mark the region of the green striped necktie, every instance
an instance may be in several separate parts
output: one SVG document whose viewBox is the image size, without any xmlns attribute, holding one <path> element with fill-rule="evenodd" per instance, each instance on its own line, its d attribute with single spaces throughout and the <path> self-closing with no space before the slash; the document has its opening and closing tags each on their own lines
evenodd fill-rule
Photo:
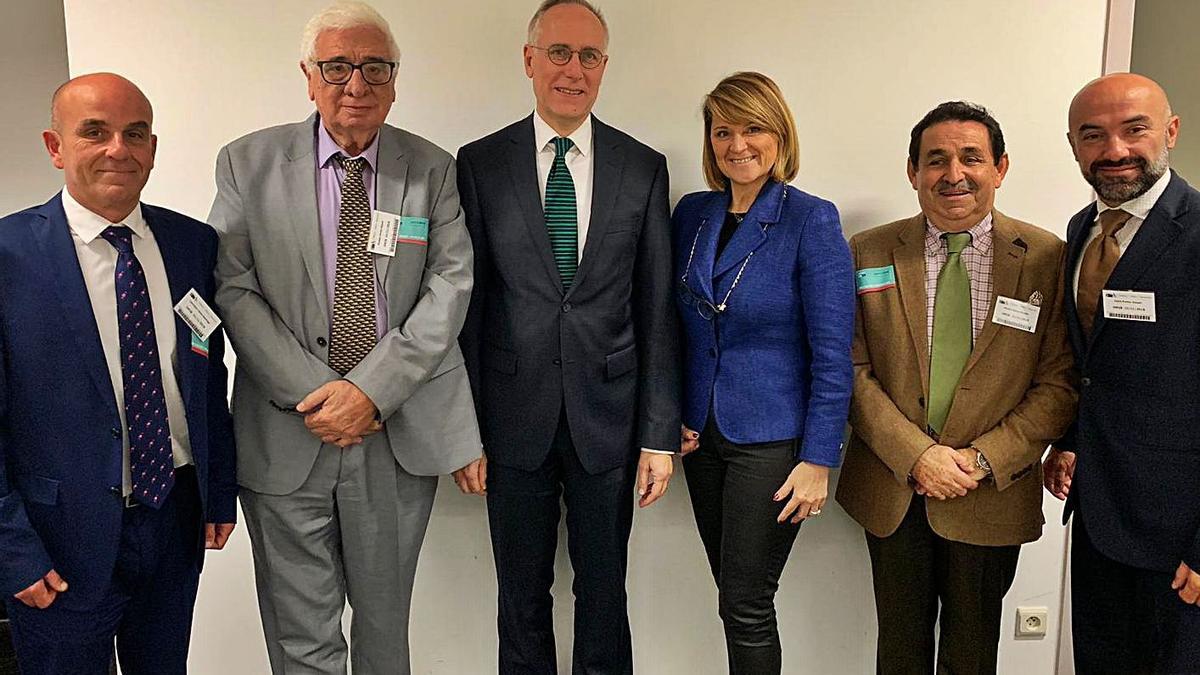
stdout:
<svg viewBox="0 0 1200 675">
<path fill-rule="evenodd" d="M 939 274 L 935 297 L 928 414 L 928 427 L 940 434 L 953 401 L 960 377 L 972 350 L 972 315 L 970 281 L 961 253 L 971 240 L 971 234 L 964 232 L 946 234 L 948 256 Z"/>
<path fill-rule="evenodd" d="M 570 288 L 577 270 L 578 228 L 576 196 L 574 183 L 565 161 L 566 152 L 575 145 L 570 138 L 553 138 L 555 157 L 547 180 L 544 213 L 551 246 L 563 286 L 564 291 Z"/>
</svg>

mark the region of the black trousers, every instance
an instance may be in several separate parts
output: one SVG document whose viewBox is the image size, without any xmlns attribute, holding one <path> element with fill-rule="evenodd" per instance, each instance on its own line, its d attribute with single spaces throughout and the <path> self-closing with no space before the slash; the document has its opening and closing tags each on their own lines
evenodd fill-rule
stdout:
<svg viewBox="0 0 1200 675">
<path fill-rule="evenodd" d="M 1074 519 L 1071 556 L 1073 654 L 1076 674 L 1081 675 L 1177 675 L 1200 673 L 1200 607 L 1183 602 L 1171 587 L 1175 573 L 1135 568 L 1110 559 L 1094 547 L 1078 511 Z"/>
<path fill-rule="evenodd" d="M 698 449 L 684 458 L 683 463 L 695 519 L 718 590 L 720 616 L 724 625 L 730 673 L 741 675 L 777 675 L 781 668 L 781 651 L 774 600 L 782 572 L 800 526 L 775 521 L 784 505 L 771 499 L 796 465 L 794 441 L 738 445 L 722 437 L 711 418 L 701 435 Z"/>
<path fill-rule="evenodd" d="M 586 472 L 575 453 L 565 415 L 560 420 L 551 451 L 543 465 L 533 472 L 489 463 L 487 502 L 491 537 L 498 579 L 499 672 L 503 675 L 555 675 L 557 671 L 551 590 L 562 502 L 565 502 L 569 552 L 573 570 L 574 616 L 573 671 L 575 675 L 626 675 L 632 673 L 632 653 L 625 584 L 628 542 L 632 521 L 636 464 L 632 449 L 629 464 L 593 475 Z"/>
<path fill-rule="evenodd" d="M 122 672 L 131 675 L 181 675 L 187 672 L 187 658 L 199 573 L 201 510 L 195 470 L 188 466 L 176 471 L 176 481 L 165 503 L 157 511 L 143 505 L 125 509 L 114 576 L 100 604 L 87 610 L 76 610 L 59 601 L 44 609 L 31 608 L 12 598 L 6 598 L 21 675 L 109 675 L 115 645 Z"/>
<path fill-rule="evenodd" d="M 865 533 L 872 565 L 878 627 L 876 672 L 882 675 L 970 675 L 995 674 L 1003 599 L 1014 581 L 1020 546 L 987 547 L 952 541 L 940 537 L 929 527 L 924 498 L 916 496 L 897 531 L 884 539 Z M 940 634 L 935 652 L 934 629 L 939 619 L 940 603 Z"/>
</svg>

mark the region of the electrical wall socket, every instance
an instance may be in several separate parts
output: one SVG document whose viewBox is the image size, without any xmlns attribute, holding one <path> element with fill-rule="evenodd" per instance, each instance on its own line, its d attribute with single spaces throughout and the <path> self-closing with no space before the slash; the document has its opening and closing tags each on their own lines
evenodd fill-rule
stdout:
<svg viewBox="0 0 1200 675">
<path fill-rule="evenodd" d="M 1048 608 L 1043 606 L 1035 606 L 1031 607 L 1017 607 L 1016 637 L 1040 639 L 1046 637 L 1048 626 Z"/>
</svg>

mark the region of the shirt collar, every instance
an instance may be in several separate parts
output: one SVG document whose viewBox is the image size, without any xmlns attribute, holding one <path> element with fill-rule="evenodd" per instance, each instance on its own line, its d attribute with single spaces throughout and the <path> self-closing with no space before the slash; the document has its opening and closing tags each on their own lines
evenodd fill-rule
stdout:
<svg viewBox="0 0 1200 675">
<path fill-rule="evenodd" d="M 589 114 L 578 128 L 568 136 L 582 155 L 586 157 L 590 155 L 593 141 L 593 129 L 591 115 Z M 540 114 L 535 111 L 533 118 L 535 137 L 535 146 L 539 152 L 545 151 L 548 145 L 553 152 L 552 141 L 559 134 L 552 129 L 548 123 L 541 118 Z"/>
<path fill-rule="evenodd" d="M 1169 169 L 1143 194 L 1114 207 L 1107 206 L 1104 202 L 1097 199 L 1097 219 L 1104 211 L 1116 209 L 1122 210 L 1143 221 L 1148 217 L 1149 213 L 1167 188 L 1170 181 L 1171 173 Z"/>
<path fill-rule="evenodd" d="M 82 240 L 85 244 L 89 244 L 107 228 L 116 225 L 123 225 L 127 227 L 139 238 L 148 237 L 149 229 L 142 213 L 141 203 L 135 208 L 120 223 L 113 223 L 83 206 L 71 195 L 69 190 L 64 188 L 61 193 L 61 198 L 68 225 L 74 234 Z"/>
<path fill-rule="evenodd" d="M 332 158 L 339 154 L 346 154 L 329 133 L 318 116 L 316 125 L 317 153 L 318 167 L 323 168 L 329 165 Z M 380 133 L 378 131 L 373 140 L 362 153 L 357 156 L 365 159 L 372 171 L 376 171 L 379 148 Z"/>
<path fill-rule="evenodd" d="M 990 211 L 981 221 L 974 226 L 965 231 L 971 235 L 970 246 L 986 256 L 992 244 L 993 216 Z M 942 235 L 946 233 L 939 229 L 926 218 L 925 246 L 928 253 L 935 254 L 942 246 Z"/>
</svg>

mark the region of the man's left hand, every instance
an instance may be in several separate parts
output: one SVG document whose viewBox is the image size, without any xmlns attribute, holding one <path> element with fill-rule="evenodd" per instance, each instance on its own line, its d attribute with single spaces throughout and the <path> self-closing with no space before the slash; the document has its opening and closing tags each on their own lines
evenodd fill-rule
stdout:
<svg viewBox="0 0 1200 675">
<path fill-rule="evenodd" d="M 665 494 L 671 477 L 673 473 L 673 455 L 642 451 L 640 455 L 637 472 L 637 489 L 639 497 L 639 507 L 646 507 L 652 504 Z"/>
<path fill-rule="evenodd" d="M 1172 588 L 1178 591 L 1180 599 L 1189 604 L 1200 605 L 1200 574 L 1193 570 L 1185 563 L 1181 563 L 1176 572 L 1175 577 L 1172 583 Z"/>
<path fill-rule="evenodd" d="M 222 550 L 235 528 L 235 523 L 206 523 L 205 528 L 205 549 Z"/>
<path fill-rule="evenodd" d="M 325 443 L 333 443 L 343 447 L 361 442 L 363 437 L 378 431 L 383 427 L 376 418 L 378 411 L 371 399 L 354 384 L 346 380 L 338 380 L 324 384 L 306 396 L 296 407 L 297 411 L 304 415 L 307 428 Z"/>
</svg>

